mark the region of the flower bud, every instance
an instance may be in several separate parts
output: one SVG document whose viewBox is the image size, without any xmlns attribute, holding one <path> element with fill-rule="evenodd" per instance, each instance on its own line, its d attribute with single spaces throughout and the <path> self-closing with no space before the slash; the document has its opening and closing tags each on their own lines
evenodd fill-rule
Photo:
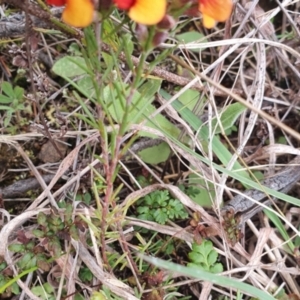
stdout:
<svg viewBox="0 0 300 300">
<path fill-rule="evenodd" d="M 161 32 L 157 32 L 154 36 L 153 41 L 152 40 L 153 47 L 156 47 L 162 43 L 167 39 L 168 35 L 169 35 L 167 31 L 159 31 Z"/>
<path fill-rule="evenodd" d="M 169 15 L 165 15 L 162 20 L 157 24 L 158 28 L 167 30 L 170 29 L 174 28 L 176 26 L 176 22 L 174 18 L 173 17 Z"/>
</svg>

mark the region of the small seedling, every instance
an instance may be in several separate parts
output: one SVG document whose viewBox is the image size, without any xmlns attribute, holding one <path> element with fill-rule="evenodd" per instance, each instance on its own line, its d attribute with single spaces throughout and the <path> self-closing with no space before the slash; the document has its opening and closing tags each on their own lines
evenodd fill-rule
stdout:
<svg viewBox="0 0 300 300">
<path fill-rule="evenodd" d="M 138 218 L 143 220 L 154 221 L 160 224 L 165 224 L 169 220 L 184 219 L 188 217 L 188 214 L 180 201 L 176 199 L 172 198 L 167 190 L 162 191 L 158 190 L 153 192 L 142 198 L 137 202 L 138 207 L 137 210 L 138 214 Z"/>
<path fill-rule="evenodd" d="M 223 266 L 221 263 L 217 263 L 218 254 L 217 252 L 213 247 L 213 245 L 211 241 L 207 240 L 203 240 L 203 241 L 200 245 L 196 243 L 192 243 L 192 250 L 188 255 L 189 259 L 193 262 L 187 264 L 191 267 L 196 267 L 208 272 L 215 273 L 219 273 L 223 271 Z"/>
<path fill-rule="evenodd" d="M 6 111 L 6 116 L 4 120 L 4 127 L 7 127 L 11 121 L 13 114 L 16 114 L 17 119 L 19 124 L 20 120 L 20 112 L 25 109 L 25 107 L 23 103 L 24 99 L 24 89 L 18 86 L 17 85 L 14 89 L 12 86 L 9 82 L 2 82 L 1 86 L 0 101 L 0 110 L 2 110 Z"/>
</svg>

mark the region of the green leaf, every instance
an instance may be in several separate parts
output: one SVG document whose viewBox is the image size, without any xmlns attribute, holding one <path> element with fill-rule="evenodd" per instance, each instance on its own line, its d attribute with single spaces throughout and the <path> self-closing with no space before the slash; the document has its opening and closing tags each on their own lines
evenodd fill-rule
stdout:
<svg viewBox="0 0 300 300">
<path fill-rule="evenodd" d="M 13 112 L 15 111 L 9 106 L 6 106 L 0 105 L 0 110 L 5 110 Z"/>
<path fill-rule="evenodd" d="M 188 177 L 188 183 L 192 185 L 192 186 L 196 186 L 198 193 L 188 194 L 189 196 L 193 201 L 201 206 L 206 207 L 212 207 L 212 199 L 214 199 L 215 195 L 215 188 L 214 184 L 208 181 L 203 178 L 199 177 L 200 176 L 194 173 L 191 173 Z"/>
<path fill-rule="evenodd" d="M 120 37 L 122 38 L 124 52 L 126 56 L 126 61 L 128 65 L 130 70 L 133 70 L 134 66 L 132 62 L 132 54 L 134 49 L 134 45 L 132 41 L 132 36 L 128 33 Z"/>
<path fill-rule="evenodd" d="M 52 238 L 53 239 L 49 239 L 48 246 L 50 251 L 53 251 L 53 256 L 57 258 L 58 257 L 60 257 L 62 251 L 60 243 L 58 239 Z"/>
<path fill-rule="evenodd" d="M 163 225 L 167 222 L 168 218 L 168 215 L 161 209 L 157 209 L 159 210 L 155 210 L 153 215 L 156 222 Z"/>
<path fill-rule="evenodd" d="M 14 89 L 14 93 L 15 97 L 18 101 L 22 100 L 24 93 L 24 89 L 18 86 L 17 85 Z"/>
<path fill-rule="evenodd" d="M 45 226 L 47 221 L 47 217 L 43 212 L 39 212 L 41 213 L 38 213 L 37 220 L 38 224 L 41 225 Z"/>
<path fill-rule="evenodd" d="M 196 267 L 187 267 L 160 259 L 143 255 L 140 255 L 143 259 L 152 264 L 160 268 L 169 270 L 187 276 L 213 283 L 215 285 L 242 291 L 263 300 L 276 300 L 268 293 L 243 282 L 226 277 L 218 274 L 218 275 L 208 272 L 202 270 Z"/>
<path fill-rule="evenodd" d="M 97 291 L 93 291 L 93 292 L 91 296 L 91 300 L 106 300 L 108 299 L 102 291 L 98 292 Z"/>
<path fill-rule="evenodd" d="M 205 270 L 205 266 L 203 265 L 202 267 L 202 262 L 199 262 L 195 263 L 188 263 L 187 266 L 190 267 L 197 268 L 198 270 L 200 265 L 201 266 L 201 270 Z M 208 271 L 207 269 L 206 271 Z"/>
<path fill-rule="evenodd" d="M 149 214 L 150 209 L 148 208 L 150 207 L 144 206 L 140 206 L 137 208 L 137 212 L 140 214 Z"/>
<path fill-rule="evenodd" d="M 169 217 L 171 220 L 177 218 L 179 218 L 184 219 L 188 217 L 188 213 L 186 211 L 184 206 L 183 205 L 179 200 L 175 199 L 169 202 L 169 204 L 171 207 L 168 212 L 169 216 Z"/>
<path fill-rule="evenodd" d="M 1 273 L 0 276 L 0 294 L 2 293 L 9 287 L 16 283 L 16 281 L 20 279 L 24 276 L 37 270 L 38 269 L 35 265 L 35 267 L 30 268 L 15 276 L 11 280 L 3 282 L 3 278 L 1 278 Z M 48 262 L 54 261 L 53 260 L 53 259 L 48 260 Z"/>
<path fill-rule="evenodd" d="M 90 205 L 90 204 L 92 200 L 92 195 L 89 193 L 85 193 L 83 196 L 83 201 L 86 205 Z"/>
<path fill-rule="evenodd" d="M 87 298 L 85 298 L 80 294 L 77 293 L 74 298 L 74 300 L 84 300 Z M 92 300 L 92 298 L 90 299 Z"/>
<path fill-rule="evenodd" d="M 200 254 L 196 252 L 190 252 L 188 255 L 189 258 L 193 263 L 194 264 L 196 265 L 204 262 L 203 257 L 202 255 L 198 255 Z"/>
<path fill-rule="evenodd" d="M 209 134 L 209 130 L 207 126 L 204 126 L 200 119 L 196 116 L 188 109 L 184 107 L 180 101 L 176 100 L 172 102 L 172 106 L 180 113 L 182 117 L 195 131 L 199 132 L 198 138 L 204 142 L 209 142 L 210 139 Z M 228 150 L 223 144 L 220 140 L 218 136 L 212 136 L 212 147 L 214 152 L 219 159 L 223 165 L 227 165 L 230 160 L 232 156 Z M 243 178 L 250 179 L 250 177 L 247 171 L 244 171 L 244 168 L 236 161 L 232 169 L 236 171 L 235 173 L 241 175 Z M 169 98 L 168 94 L 164 91 L 162 91 L 163 96 Z"/>
<path fill-rule="evenodd" d="M 135 91 L 131 96 L 130 93 L 132 93 L 130 86 L 119 82 L 115 83 L 113 87 L 109 86 L 105 87 L 104 92 L 104 100 L 108 107 L 110 114 L 115 121 L 120 124 L 124 116 L 127 98 L 130 97 L 131 101 L 130 105 L 131 105 L 130 111 L 127 117 L 128 124 L 135 124 L 147 120 L 145 125 L 159 130 L 165 133 L 166 132 L 172 136 L 177 138 L 178 134 L 180 133 L 179 129 L 166 118 L 163 115 L 159 114 L 150 119 L 149 116 L 153 114 L 157 109 L 151 104 L 154 98 L 154 94 L 159 88 L 162 82 L 155 80 L 150 80 L 149 82 L 141 87 L 139 91 Z M 155 135 L 140 131 L 137 135 L 155 138 L 157 137 Z"/>
<path fill-rule="evenodd" d="M 219 273 L 223 272 L 224 269 L 222 264 L 220 263 L 216 263 L 215 265 L 211 266 L 209 271 L 212 273 L 216 274 Z"/>
<path fill-rule="evenodd" d="M 32 239 L 28 244 L 27 242 L 26 249 L 32 251 L 35 246 L 35 243 Z"/>
<path fill-rule="evenodd" d="M 15 112 L 11 109 L 9 110 L 7 110 L 6 115 L 6 117 L 4 121 L 4 127 L 7 127 L 9 124 L 12 118 L 13 112 Z M 0 108 L 1 110 L 1 106 Z"/>
<path fill-rule="evenodd" d="M 7 267 L 7 263 L 6 262 L 2 262 L 0 265 L 0 279 L 1 277 L 1 271 L 3 270 Z"/>
<path fill-rule="evenodd" d="M 150 210 L 149 213 L 143 213 L 138 215 L 138 218 L 142 220 L 154 221 L 153 214 Z"/>
<path fill-rule="evenodd" d="M 77 241 L 79 240 L 79 236 L 78 229 L 76 225 L 77 224 L 72 224 L 69 228 L 69 232 L 71 237 L 75 240 Z"/>
<path fill-rule="evenodd" d="M 169 146 L 167 143 L 163 142 L 158 145 L 150 147 L 139 152 L 138 153 L 139 157 L 146 163 L 153 165 L 155 165 L 166 161 L 170 155 L 171 151 Z"/>
<path fill-rule="evenodd" d="M 188 89 L 178 97 L 178 100 L 186 107 L 190 110 L 192 111 L 195 107 L 197 105 L 199 105 L 200 92 L 190 89 Z M 202 101 L 202 104 L 207 99 L 203 97 Z M 201 107 L 201 102 L 200 105 Z"/>
<path fill-rule="evenodd" d="M 140 200 L 140 202 L 141 204 L 144 200 L 145 202 L 145 204 L 149 206 L 152 206 L 150 205 L 154 204 L 156 197 L 154 193 L 150 193 Z"/>
<path fill-rule="evenodd" d="M 86 97 L 91 97 L 95 96 L 95 91 L 93 83 L 93 80 L 90 75 L 86 74 L 88 75 L 83 75 L 77 82 L 77 83 L 81 90 L 85 92 Z"/>
<path fill-rule="evenodd" d="M 213 248 L 213 245 L 211 241 L 207 240 L 203 240 L 203 241 L 200 245 L 196 243 L 192 243 L 192 251 L 188 254 L 189 258 L 192 262 L 193 266 L 197 265 L 199 267 L 209 272 L 212 268 L 214 271 L 213 267 L 217 261 L 218 255 L 217 251 Z M 216 268 L 217 269 L 221 267 Z"/>
<path fill-rule="evenodd" d="M 221 113 L 220 119 L 221 127 L 216 117 L 212 119 L 212 129 L 215 134 L 219 134 L 228 129 L 232 128 L 237 119 L 247 108 L 243 105 L 239 102 L 228 105 Z M 223 128 L 223 131 L 222 130 L 221 128 Z"/>
<path fill-rule="evenodd" d="M 295 247 L 296 247 L 300 248 L 300 236 L 298 235 L 297 235 L 294 242 Z M 300 225 L 298 228 L 298 232 L 300 232 Z"/>
<path fill-rule="evenodd" d="M 264 209 L 264 212 L 268 218 L 272 221 L 278 230 L 285 241 L 288 241 L 287 244 L 289 248 L 288 250 L 285 246 L 284 244 L 284 246 L 285 250 L 291 254 L 293 254 L 295 247 L 295 246 L 291 240 L 290 241 L 290 237 L 280 219 L 280 218 L 271 211 L 266 209 Z"/>
<path fill-rule="evenodd" d="M 29 265 L 33 255 L 32 253 L 27 253 L 17 262 L 19 263 L 17 263 L 20 269 L 25 269 L 27 265 Z"/>
<path fill-rule="evenodd" d="M 91 281 L 93 278 L 93 273 L 86 267 L 84 267 L 80 269 L 79 274 L 79 278 L 84 282 L 91 282 Z"/>
<path fill-rule="evenodd" d="M 169 200 L 169 194 L 167 190 L 162 190 L 164 191 L 157 191 L 156 196 L 156 202 L 157 206 L 158 206 L 162 207 L 167 205 L 167 200 Z"/>
<path fill-rule="evenodd" d="M 4 81 L 1 86 L 2 90 L 6 95 L 12 99 L 16 98 L 15 97 L 14 91 L 12 85 L 8 82 Z"/>
<path fill-rule="evenodd" d="M 20 289 L 19 285 L 15 282 L 11 285 L 11 290 L 13 294 L 18 295 L 20 294 Z"/>
<path fill-rule="evenodd" d="M 9 251 L 16 252 L 24 252 L 25 250 L 25 246 L 22 244 L 12 244 L 8 246 Z"/>
<path fill-rule="evenodd" d="M 55 63 L 52 68 L 52 70 L 55 74 L 65 78 L 74 78 L 74 77 L 82 75 L 87 74 L 87 66 L 84 58 L 83 57 L 75 56 L 74 57 L 70 56 L 64 56 L 64 57 L 55 62 Z"/>
<path fill-rule="evenodd" d="M 217 250 L 216 252 L 214 249 L 212 250 L 208 253 L 207 260 L 208 265 L 211 266 L 215 264 L 217 260 L 218 256 Z"/>
<path fill-rule="evenodd" d="M 41 298 L 42 299 L 48 300 L 49 299 L 54 299 L 53 297 L 54 291 L 53 287 L 48 283 L 46 283 L 41 286 L 40 285 L 38 286 L 33 287 L 31 290 L 33 294 Z"/>
<path fill-rule="evenodd" d="M 8 104 L 12 103 L 13 99 L 1 94 L 0 95 L 0 103 L 4 104 Z M 1 105 L 0 108 L 1 110 Z M 5 110 L 5 105 L 4 108 Z"/>
<path fill-rule="evenodd" d="M 177 38 L 179 42 L 187 44 L 185 43 L 188 43 L 195 42 L 199 40 L 202 40 L 203 44 L 205 42 L 207 42 L 207 40 L 203 34 L 197 31 L 189 31 L 181 34 L 177 34 L 176 37 Z"/>
</svg>

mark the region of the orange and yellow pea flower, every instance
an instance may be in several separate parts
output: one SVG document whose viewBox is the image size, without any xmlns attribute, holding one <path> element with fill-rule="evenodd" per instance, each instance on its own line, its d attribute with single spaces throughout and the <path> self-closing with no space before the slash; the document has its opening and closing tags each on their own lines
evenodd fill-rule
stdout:
<svg viewBox="0 0 300 300">
<path fill-rule="evenodd" d="M 146 25 L 154 25 L 158 23 L 162 20 L 166 13 L 167 5 L 167 0 L 114 0 L 114 2 L 119 9 L 128 10 L 128 16 L 134 21 L 141 24 Z"/>
<path fill-rule="evenodd" d="M 63 12 L 62 17 L 63 21 L 68 24 L 75 27 L 85 27 L 89 26 L 92 22 L 93 20 L 94 10 L 94 6 L 91 0 L 47 0 L 47 3 L 51 5 L 60 6 L 65 5 L 65 8 Z"/>
<path fill-rule="evenodd" d="M 154 25 L 160 22 L 166 14 L 167 4 L 167 0 L 113 0 L 116 6 L 120 9 L 127 10 L 130 18 L 136 22 L 145 25 Z M 51 5 L 60 6 L 64 5 L 66 6 L 63 12 L 62 18 L 65 23 L 77 27 L 85 27 L 91 24 L 93 20 L 94 10 L 94 6 L 91 0 L 47 0 L 47 3 Z M 217 21 L 224 22 L 229 18 L 232 10 L 232 0 L 198 0 L 198 7 L 203 16 L 203 23 L 205 27 L 210 28 L 214 27 Z"/>
<path fill-rule="evenodd" d="M 207 28 L 212 28 L 215 26 L 216 22 L 223 22 L 227 20 L 229 18 L 232 11 L 232 0 L 199 0 L 199 10 L 201 13 L 203 17 L 203 25 Z"/>
</svg>

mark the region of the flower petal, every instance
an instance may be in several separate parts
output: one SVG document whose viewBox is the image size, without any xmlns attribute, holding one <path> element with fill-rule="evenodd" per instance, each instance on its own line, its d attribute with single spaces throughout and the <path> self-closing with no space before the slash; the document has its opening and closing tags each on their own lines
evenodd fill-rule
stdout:
<svg viewBox="0 0 300 300">
<path fill-rule="evenodd" d="M 141 24 L 148 25 L 154 25 L 160 22 L 165 15 L 166 14 L 167 2 L 166 0 L 136 0 L 133 6 L 132 5 L 130 9 L 128 14 L 131 19 L 136 22 Z"/>
<path fill-rule="evenodd" d="M 135 0 L 114 0 L 114 2 L 119 9 L 123 9 L 126 10 L 130 9 L 130 7 L 134 5 Z"/>
<path fill-rule="evenodd" d="M 230 0 L 199 0 L 199 10 L 203 15 L 204 17 L 206 14 L 206 18 L 209 17 L 217 21 L 223 22 L 227 20 L 230 16 L 232 9 L 232 1 Z M 209 20 L 207 24 L 211 24 Z"/>
<path fill-rule="evenodd" d="M 202 19 L 204 27 L 208 28 L 209 29 L 213 28 L 216 24 L 216 23 L 215 19 L 212 18 L 205 14 L 202 15 L 203 19 Z"/>
<path fill-rule="evenodd" d="M 93 19 L 94 10 L 94 6 L 90 0 L 67 0 L 67 3 L 64 11 L 63 12 L 62 18 L 64 22 L 72 26 L 77 27 L 86 27 L 92 23 Z"/>
<path fill-rule="evenodd" d="M 47 0 L 47 4 L 55 6 L 64 6 L 66 4 L 66 0 Z"/>
</svg>

